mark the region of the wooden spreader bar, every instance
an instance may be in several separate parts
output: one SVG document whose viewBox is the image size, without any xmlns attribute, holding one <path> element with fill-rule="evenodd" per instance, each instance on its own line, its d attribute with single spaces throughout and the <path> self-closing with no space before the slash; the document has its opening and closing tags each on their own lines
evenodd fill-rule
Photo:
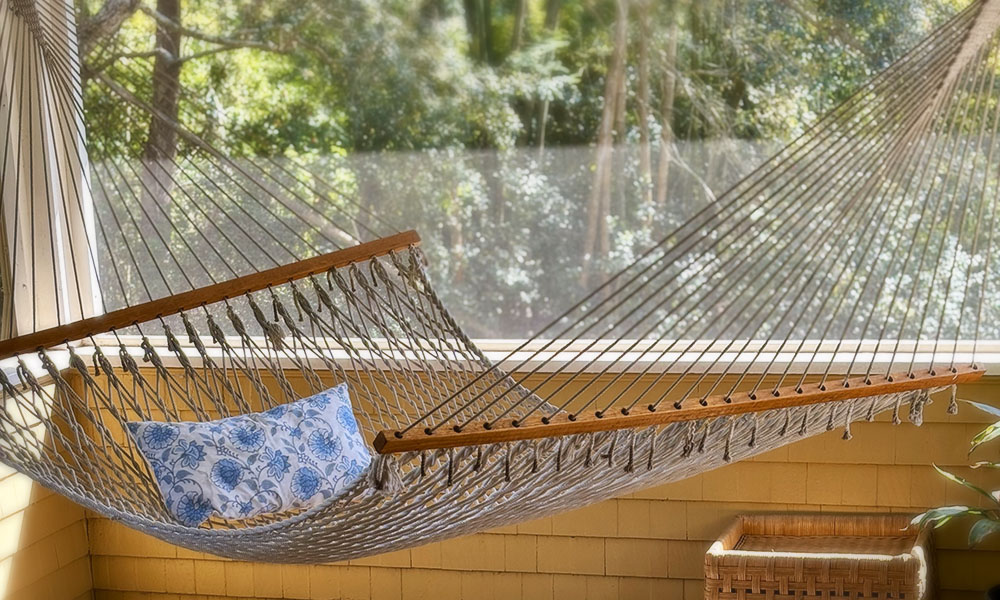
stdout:
<svg viewBox="0 0 1000 600">
<path fill-rule="evenodd" d="M 140 304 L 63 325 L 0 341 L 0 359 L 65 343 L 175 314 L 288 282 L 385 255 L 392 251 L 420 244 L 420 236 L 414 231 L 410 230 L 286 265 L 273 268 Z"/>
<path fill-rule="evenodd" d="M 703 405 L 691 398 L 679 409 L 668 403 L 654 412 L 644 405 L 636 407 L 627 416 L 619 410 L 599 418 L 593 413 L 582 415 L 571 421 L 567 413 L 561 413 L 550 418 L 548 423 L 542 423 L 542 416 L 532 416 L 515 425 L 509 420 L 486 429 L 482 423 L 470 424 L 459 432 L 447 425 L 428 435 L 421 425 L 402 435 L 394 431 L 381 431 L 374 441 L 374 448 L 381 454 L 459 447 L 631 428 L 637 428 L 783 408 L 802 406 L 922 389 L 940 387 L 977 380 L 986 372 L 980 368 L 966 366 L 950 371 L 943 367 L 935 372 L 917 371 L 910 378 L 905 372 L 894 374 L 889 380 L 881 377 L 866 384 L 865 377 L 851 378 L 844 387 L 841 379 L 827 381 L 825 391 L 816 383 L 803 385 L 800 393 L 794 386 L 779 388 L 777 396 L 768 389 L 758 391 L 755 400 L 745 392 L 740 392 L 727 402 L 724 395 L 710 396 Z"/>
</svg>

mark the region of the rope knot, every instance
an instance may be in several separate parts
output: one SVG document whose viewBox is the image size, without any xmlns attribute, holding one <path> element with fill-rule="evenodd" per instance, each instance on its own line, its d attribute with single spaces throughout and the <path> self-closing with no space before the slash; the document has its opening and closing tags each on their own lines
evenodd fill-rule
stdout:
<svg viewBox="0 0 1000 600">
<path fill-rule="evenodd" d="M 447 451 L 447 484 L 449 487 L 453 485 L 454 479 L 454 450 L 450 448 Z"/>
<path fill-rule="evenodd" d="M 200 356 L 205 357 L 207 354 L 206 348 L 202 342 L 200 336 L 189 319 L 187 313 L 181 313 L 181 316 L 184 327 L 190 343 L 194 345 Z"/>
<path fill-rule="evenodd" d="M 208 314 L 207 318 L 207 322 L 211 339 L 216 343 L 223 347 L 227 346 L 224 332 L 212 316 Z"/>
<path fill-rule="evenodd" d="M 113 368 L 106 356 L 100 348 L 97 348 L 93 358 L 94 361 L 102 373 L 110 378 L 112 378 L 114 374 Z"/>
<path fill-rule="evenodd" d="M 20 357 L 18 360 L 18 365 L 16 369 L 17 375 L 24 387 L 36 390 L 40 388 L 39 387 L 37 380 Z"/>
<path fill-rule="evenodd" d="M 164 324 L 164 331 L 167 341 L 167 350 L 174 353 L 177 359 L 185 370 L 189 371 L 193 370 L 193 366 L 187 356 L 183 351 L 179 341 L 168 326 Z"/>
<path fill-rule="evenodd" d="M 702 428 L 702 434 L 699 441 L 697 445 L 697 452 L 701 454 L 705 452 L 706 448 L 710 425 L 706 423 Z"/>
<path fill-rule="evenodd" d="M 652 470 L 654 463 L 656 448 L 657 439 L 657 435 L 655 429 L 651 432 L 650 439 L 650 444 L 646 468 L 647 471 Z"/>
<path fill-rule="evenodd" d="M 121 345 L 118 350 L 119 359 L 122 369 L 134 376 L 138 376 L 139 374 L 138 362 L 133 358 L 124 345 Z"/>
<path fill-rule="evenodd" d="M 899 416 L 899 410 L 901 403 L 901 396 L 897 395 L 894 404 L 892 416 L 892 422 L 894 425 L 898 425 L 902 422 Z"/>
<path fill-rule="evenodd" d="M 308 299 L 298 287 L 293 284 L 292 285 L 293 300 L 299 312 L 299 320 L 303 321 L 303 313 L 311 317 L 315 317 L 315 312 L 311 304 Z"/>
<path fill-rule="evenodd" d="M 735 424 L 736 426 L 735 420 L 730 422 L 727 435 L 725 441 L 725 445 L 723 459 L 726 463 L 731 462 L 732 458 L 731 453 L 731 446 L 735 431 Z"/>
<path fill-rule="evenodd" d="M 563 452 L 564 438 L 560 437 L 558 441 L 558 445 L 556 453 L 556 473 L 561 472 L 562 464 Z"/>
<path fill-rule="evenodd" d="M 696 426 L 694 421 L 690 421 L 687 426 L 684 443 L 682 448 L 681 457 L 684 458 L 688 457 L 694 449 L 694 439 L 696 431 Z"/>
<path fill-rule="evenodd" d="M 929 400 L 929 394 L 925 391 L 920 392 L 911 401 L 908 416 L 909 421 L 914 425 L 920 427 L 923 422 L 923 412 L 924 406 Z"/>
<path fill-rule="evenodd" d="M 635 437 L 636 435 L 634 431 L 630 433 L 630 437 L 628 451 L 628 459 L 624 470 L 626 473 L 630 473 L 634 471 L 634 457 Z"/>
<path fill-rule="evenodd" d="M 38 353 L 42 367 L 47 371 L 52 379 L 58 382 L 62 380 L 59 373 L 59 370 L 45 351 L 41 349 Z"/>
<path fill-rule="evenodd" d="M 369 470 L 369 476 L 372 487 L 383 495 L 392 495 L 400 491 L 403 487 L 402 475 L 398 464 L 393 455 L 386 454 L 384 455 L 377 455 L 373 460 Z"/>
<path fill-rule="evenodd" d="M 343 274 L 340 270 L 332 270 L 327 273 L 332 274 L 333 281 L 340 290 L 344 296 L 351 296 L 354 292 L 354 286 L 345 281 Z"/>
<path fill-rule="evenodd" d="M 248 296 L 249 302 L 253 316 L 276 351 L 280 351 L 284 349 L 284 333 L 278 325 L 267 320 L 266 316 L 260 307 L 252 296 Z M 278 302 L 275 297 L 274 302 Z"/>
<path fill-rule="evenodd" d="M 155 367 L 157 371 L 165 377 L 168 377 L 167 370 L 155 348 L 147 337 L 144 336 L 140 346 L 144 350 L 143 361 L 150 363 Z"/>
<path fill-rule="evenodd" d="M 357 285 L 361 285 L 363 289 L 368 290 L 367 283 L 361 271 L 357 266 L 357 263 L 353 263 L 348 267 L 349 275 L 349 280 L 350 288 L 352 293 L 357 291 Z"/>
<path fill-rule="evenodd" d="M 389 276 L 384 266 L 379 260 L 372 259 L 369 264 L 370 275 L 375 283 L 379 278 L 383 281 L 389 281 Z"/>
<path fill-rule="evenodd" d="M 844 431 L 842 439 L 846 441 L 852 439 L 853 436 L 851 431 L 851 427 L 853 420 L 853 415 L 855 406 L 855 402 L 851 402 L 848 406 L 845 417 L 845 422 Z"/>
<path fill-rule="evenodd" d="M 69 366 L 78 371 L 82 376 L 89 377 L 89 370 L 84 360 L 76 353 L 74 349 L 70 348 L 69 355 Z"/>
<path fill-rule="evenodd" d="M 313 280 L 313 287 L 322 306 L 326 306 L 333 314 L 335 312 L 334 308 L 334 304 L 328 292 L 317 281 Z"/>
<path fill-rule="evenodd" d="M 233 326 L 236 332 L 244 341 L 249 343 L 250 337 L 242 320 L 235 312 L 231 305 L 228 305 L 226 312 L 227 317 Z"/>
<path fill-rule="evenodd" d="M 867 422 L 873 422 L 875 418 L 875 409 L 876 399 L 872 399 L 869 405 L 865 418 Z"/>
<path fill-rule="evenodd" d="M 169 352 L 179 353 L 181 349 L 179 342 L 168 325 L 164 323 L 163 329 L 166 340 L 166 347 Z"/>
<path fill-rule="evenodd" d="M 953 384 L 950 388 L 950 397 L 949 404 L 947 408 L 947 414 L 952 415 L 957 415 L 959 411 L 957 400 L 957 386 Z"/>
</svg>

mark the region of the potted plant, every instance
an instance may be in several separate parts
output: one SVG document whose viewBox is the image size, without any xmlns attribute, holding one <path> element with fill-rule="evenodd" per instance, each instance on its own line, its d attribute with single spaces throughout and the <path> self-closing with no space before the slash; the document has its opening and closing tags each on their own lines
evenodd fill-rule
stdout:
<svg viewBox="0 0 1000 600">
<path fill-rule="evenodd" d="M 915 517 L 912 521 L 913 525 L 926 526 L 931 525 L 938 528 L 959 517 L 975 519 L 969 531 L 969 547 L 975 547 L 989 536 L 1000 533 L 1000 489 L 989 491 L 980 487 L 961 477 L 934 465 L 935 470 L 951 481 L 972 490 L 984 498 L 983 507 L 955 506 L 948 506 L 931 509 Z M 980 446 L 1000 436 L 1000 420 L 997 420 L 978 433 L 971 441 L 970 454 Z M 1000 418 L 1000 408 L 972 401 L 964 401 L 996 419 Z M 979 461 L 970 466 L 975 469 L 1000 469 L 1000 462 L 986 461 Z M 1000 600 L 1000 585 L 994 585 L 986 594 L 987 600 Z"/>
</svg>

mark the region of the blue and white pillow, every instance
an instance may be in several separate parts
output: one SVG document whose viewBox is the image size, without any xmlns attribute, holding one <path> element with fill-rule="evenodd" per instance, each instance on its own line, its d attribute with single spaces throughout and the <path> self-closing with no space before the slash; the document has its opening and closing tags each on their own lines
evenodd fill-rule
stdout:
<svg viewBox="0 0 1000 600">
<path fill-rule="evenodd" d="M 372 460 L 353 414 L 346 384 L 342 384 L 316 395 L 266 411 L 207 422 L 127 422 L 130 433 L 155 475 L 169 511 L 182 523 L 189 526 L 198 526 L 214 514 L 230 519 L 242 519 L 265 513 L 312 507 L 341 494 L 361 477 Z"/>
</svg>

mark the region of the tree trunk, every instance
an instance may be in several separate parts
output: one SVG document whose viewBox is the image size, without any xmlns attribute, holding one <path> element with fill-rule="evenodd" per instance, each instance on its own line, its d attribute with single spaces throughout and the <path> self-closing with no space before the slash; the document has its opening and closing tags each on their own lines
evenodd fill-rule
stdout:
<svg viewBox="0 0 1000 600">
<path fill-rule="evenodd" d="M 470 37 L 470 54 L 477 62 L 491 63 L 493 59 L 492 50 L 492 9 L 491 0 L 464 0 L 465 13 L 467 29 Z"/>
<path fill-rule="evenodd" d="M 117 32 L 123 22 L 137 10 L 140 0 L 106 0 L 97 13 L 83 20 L 80 24 L 77 33 L 80 59 L 87 56 L 96 46 L 100 40 Z"/>
<path fill-rule="evenodd" d="M 493 49 L 492 5 L 492 0 L 482 0 L 482 23 L 484 48 L 483 57 L 486 63 L 493 64 L 494 60 Z"/>
<path fill-rule="evenodd" d="M 431 25 L 447 16 L 447 11 L 442 0 L 424 0 L 421 6 L 420 13 L 420 24 L 421 30 L 425 30 Z"/>
<path fill-rule="evenodd" d="M 488 149 L 483 157 L 480 167 L 483 178 L 487 185 L 487 190 L 493 209 L 493 214 L 496 225 L 501 226 L 506 223 L 506 187 L 503 182 L 500 149 Z M 508 240 L 505 235 L 504 241 Z"/>
<path fill-rule="evenodd" d="M 649 124 L 650 114 L 649 48 L 651 12 L 649 0 L 644 0 L 639 7 L 640 38 L 638 44 L 638 90 L 637 109 L 639 124 L 640 139 L 639 152 L 639 163 L 641 194 L 641 206 L 644 211 L 651 211 L 653 203 L 652 185 L 651 144 Z"/>
<path fill-rule="evenodd" d="M 451 263 L 450 281 L 456 284 L 463 282 L 464 278 L 466 254 L 464 247 L 464 241 L 463 228 L 460 216 L 455 214 L 449 214 L 444 229 L 444 237 L 446 241 L 449 252 Z"/>
<path fill-rule="evenodd" d="M 546 124 L 549 110 L 549 100 L 543 100 L 538 111 L 537 124 L 536 128 L 539 152 L 539 156 L 544 152 Z M 550 33 L 554 31 L 558 24 L 558 17 L 561 4 L 561 0 L 546 0 L 546 10 L 545 25 L 546 31 Z"/>
<path fill-rule="evenodd" d="M 547 30 L 552 31 L 555 29 L 558 23 L 558 18 L 561 5 L 561 0 L 546 0 L 546 9 L 545 26 Z"/>
<path fill-rule="evenodd" d="M 511 46 L 513 51 L 519 50 L 523 42 L 525 24 L 527 11 L 526 6 L 527 0 L 515 0 L 514 27 Z"/>
<path fill-rule="evenodd" d="M 611 168 L 606 175 L 610 186 L 613 190 L 613 195 L 608 198 L 613 201 L 613 206 L 609 206 L 609 213 L 623 220 L 627 217 L 625 177 L 621 176 L 626 172 L 624 167 L 625 153 L 621 148 L 626 136 L 626 118 L 627 100 L 626 75 L 623 61 L 623 67 L 616 75 L 615 83 L 617 90 L 615 102 L 615 113 Z M 623 54 L 627 53 L 627 39 Z M 627 14 L 626 12 L 626 27 L 627 25 Z"/>
<path fill-rule="evenodd" d="M 484 48 L 482 36 L 481 21 L 481 4 L 480 0 L 464 0 L 466 24 L 470 42 L 469 47 L 469 53 L 476 61 L 482 61 L 484 57 Z"/>
<path fill-rule="evenodd" d="M 357 181 L 359 210 L 358 217 L 354 224 L 356 239 L 365 240 L 372 237 L 366 232 L 370 229 L 378 231 L 378 224 L 371 222 L 370 215 L 377 215 L 382 211 L 387 211 L 383 197 L 380 171 L 382 166 L 378 161 L 378 155 L 374 153 L 363 153 L 352 156 L 354 174 Z"/>
<path fill-rule="evenodd" d="M 182 33 L 176 28 L 160 24 L 157 28 L 155 40 L 157 51 L 153 69 L 151 103 L 158 113 L 151 116 L 147 139 L 142 154 L 145 167 L 142 179 L 144 200 L 147 204 L 147 211 L 158 221 L 168 209 L 166 205 L 171 190 L 177 147 L 177 135 L 174 125 L 178 120 L 181 63 L 177 59 L 180 55 Z M 181 0 L 157 0 L 156 10 L 163 16 L 177 24 L 181 23 Z"/>
<path fill-rule="evenodd" d="M 672 16 L 668 33 L 669 37 L 664 66 L 664 74 L 662 82 L 660 114 L 661 125 L 660 150 L 655 190 L 657 210 L 662 210 L 666 205 L 669 181 L 669 174 L 673 141 L 673 120 L 676 80 L 677 25 Z"/>
<path fill-rule="evenodd" d="M 617 0 L 617 6 L 613 49 L 605 82 L 604 101 L 598 135 L 594 178 L 587 209 L 587 218 L 583 249 L 583 261 L 580 283 L 585 289 L 589 285 L 595 260 L 602 261 L 608 255 L 610 243 L 608 224 L 611 196 L 611 172 L 613 165 L 614 128 L 624 80 L 627 38 L 628 0 Z"/>
</svg>

